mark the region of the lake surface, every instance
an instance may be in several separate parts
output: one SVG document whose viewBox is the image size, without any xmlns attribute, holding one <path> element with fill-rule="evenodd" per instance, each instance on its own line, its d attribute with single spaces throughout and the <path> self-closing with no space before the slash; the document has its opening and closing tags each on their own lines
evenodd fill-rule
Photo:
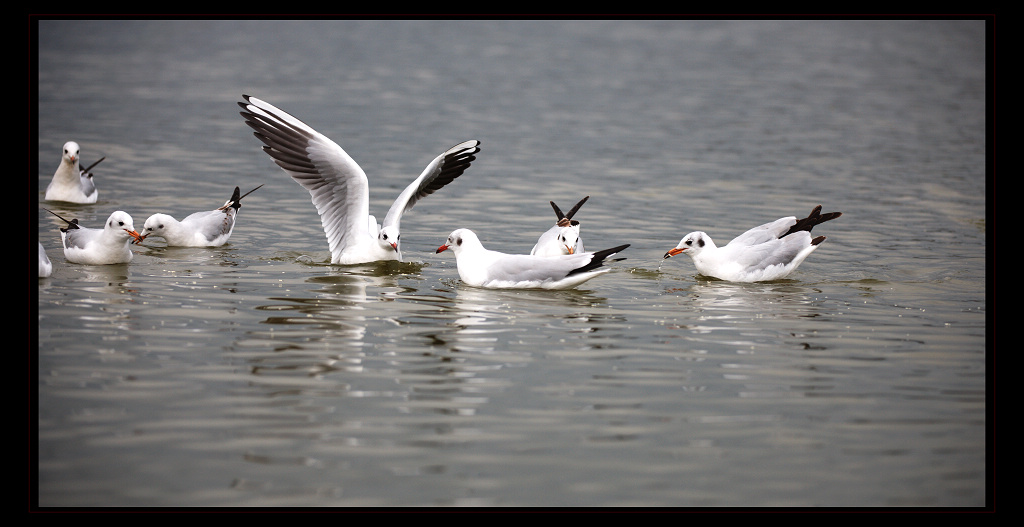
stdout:
<svg viewBox="0 0 1024 527">
<path fill-rule="evenodd" d="M 55 266 L 52 277 L 37 280 L 37 503 L 43 507 L 138 506 L 353 506 L 980 507 L 986 504 L 986 29 L 984 20 L 876 21 L 154 21 L 42 20 L 38 27 L 38 204 L 97 228 L 114 209 L 130 213 L 138 229 L 153 212 L 182 216 L 222 206 L 235 187 L 265 186 L 245 199 L 231 241 L 218 249 L 174 248 L 150 238 L 127 265 L 91 266 L 66 263 L 60 248 L 59 220 L 38 209 L 38 235 Z M 418 204 L 402 221 L 404 263 L 334 266 L 310 196 L 267 157 L 238 113 L 242 93 L 268 100 L 335 140 L 363 166 L 371 182 L 371 212 L 382 218 L 391 202 L 434 156 L 467 138 L 483 141 L 477 160 L 461 178 Z M 611 271 L 569 292 L 480 290 L 460 283 L 453 254 L 433 252 L 454 228 L 471 227 L 489 249 L 526 253 L 555 219 L 548 200 L 566 209 L 587 194 L 590 198 L 577 215 L 589 251 L 631 243 Z M 704 230 L 721 244 L 750 227 L 784 216 L 805 216 L 816 204 L 845 215 L 814 230 L 829 239 L 787 280 L 744 285 L 700 277 L 688 258 L 661 259 L 688 231 Z M 94 172 L 101 199 L 91 206 L 43 202 L 43 193 L 68 139 L 80 143 L 85 164 L 106 156 Z"/>
</svg>

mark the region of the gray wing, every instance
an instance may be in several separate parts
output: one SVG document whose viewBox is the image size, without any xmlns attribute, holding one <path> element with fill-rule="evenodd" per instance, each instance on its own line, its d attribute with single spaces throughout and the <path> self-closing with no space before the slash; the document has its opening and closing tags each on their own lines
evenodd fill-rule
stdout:
<svg viewBox="0 0 1024 527">
<path fill-rule="evenodd" d="M 806 231 L 800 231 L 779 239 L 775 239 L 749 247 L 742 248 L 741 252 L 736 256 L 735 261 L 749 270 L 761 270 L 773 265 L 781 264 L 785 265 L 793 261 L 800 252 L 810 245 L 811 234 Z"/>
<path fill-rule="evenodd" d="M 550 257 L 543 257 L 527 255 L 507 255 L 491 264 L 488 268 L 488 275 L 492 280 L 513 281 L 533 281 L 558 280 L 566 277 L 575 270 L 588 264 L 593 256 L 589 254 L 579 254 Z"/>
<path fill-rule="evenodd" d="M 786 233 L 792 226 L 796 224 L 796 218 L 791 216 L 779 219 L 750 229 L 730 241 L 727 245 L 751 246 L 765 243 L 777 239 Z"/>
<path fill-rule="evenodd" d="M 83 172 L 80 176 L 80 185 L 82 191 L 85 196 L 90 196 L 96 191 L 96 187 L 93 180 L 92 174 Z"/>
<path fill-rule="evenodd" d="M 204 236 L 208 242 L 214 240 L 220 236 L 229 234 L 232 230 L 234 222 L 235 210 L 229 206 L 227 210 L 218 210 L 197 212 L 190 215 L 180 223 L 194 229 Z"/>
<path fill-rule="evenodd" d="M 400 229 L 400 221 L 403 214 L 414 206 L 417 201 L 443 187 L 464 173 L 475 158 L 475 154 L 480 151 L 480 140 L 469 140 L 454 146 L 435 158 L 424 170 L 419 177 L 407 186 L 394 202 L 390 208 L 382 223 L 382 227 L 393 226 Z"/>
<path fill-rule="evenodd" d="M 338 254 L 361 237 L 369 236 L 367 221 L 369 213 L 369 190 L 366 175 L 356 162 L 336 143 L 299 120 L 266 102 L 243 94 L 245 101 L 237 104 L 247 111 L 240 112 L 249 126 L 255 130 L 254 135 L 266 145 L 262 148 L 279 166 L 308 191 L 319 214 L 332 254 Z"/>
<path fill-rule="evenodd" d="M 62 237 L 65 249 L 76 248 L 83 249 L 92 241 L 101 235 L 104 230 L 98 229 L 79 227 L 77 228 L 68 228 L 66 232 L 62 232 Z"/>
</svg>

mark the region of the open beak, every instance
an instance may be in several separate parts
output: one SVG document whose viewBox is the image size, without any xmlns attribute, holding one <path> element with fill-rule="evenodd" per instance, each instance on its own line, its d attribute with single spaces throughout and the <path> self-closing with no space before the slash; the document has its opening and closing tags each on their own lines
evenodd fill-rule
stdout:
<svg viewBox="0 0 1024 527">
<path fill-rule="evenodd" d="M 445 245 L 442 245 L 436 250 L 435 254 L 437 254 L 449 249 L 449 247 L 446 243 Z"/>
<path fill-rule="evenodd" d="M 137 244 L 141 244 L 145 237 L 145 236 L 141 235 L 135 231 L 133 230 L 128 231 L 130 230 L 125 229 L 125 233 L 126 232 L 134 239 L 134 243 Z"/>
<path fill-rule="evenodd" d="M 665 253 L 665 254 L 663 258 L 666 259 L 684 252 L 685 249 L 675 248 L 674 248 Z"/>
<path fill-rule="evenodd" d="M 566 248 L 568 252 L 570 255 L 574 254 L 574 248 L 573 248 L 566 246 Z"/>
</svg>

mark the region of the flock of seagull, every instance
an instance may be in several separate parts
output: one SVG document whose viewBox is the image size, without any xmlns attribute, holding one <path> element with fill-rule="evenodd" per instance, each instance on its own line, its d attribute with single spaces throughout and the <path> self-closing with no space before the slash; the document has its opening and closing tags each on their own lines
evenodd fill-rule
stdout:
<svg viewBox="0 0 1024 527">
<path fill-rule="evenodd" d="M 309 192 L 319 214 L 331 254 L 331 264 L 350 265 L 392 260 L 402 261 L 400 223 L 402 216 L 423 198 L 455 180 L 467 170 L 480 150 L 480 142 L 472 139 L 455 145 L 434 158 L 416 179 L 401 192 L 379 224 L 369 211 L 369 181 L 361 168 L 338 144 L 289 114 L 260 99 L 243 94 L 240 113 L 273 161 Z M 468 285 L 486 288 L 519 288 L 570 289 L 612 269 L 604 264 L 621 260 L 612 257 L 627 248 L 628 244 L 587 253 L 580 234 L 580 222 L 572 218 L 589 197 L 585 197 L 566 213 L 550 201 L 558 221 L 540 237 L 529 254 L 509 254 L 486 249 L 473 231 L 463 228 L 454 230 L 436 252 L 453 251 L 460 279 Z M 691 232 L 664 255 L 666 259 L 681 253 L 691 257 L 699 274 L 728 281 L 745 282 L 778 280 L 790 274 L 825 240 L 825 236 L 810 237 L 814 226 L 841 216 L 841 211 L 822 214 L 820 204 L 806 218 L 786 217 L 750 229 L 719 248 L 704 231 Z M 46 209 L 67 224 L 60 229 L 65 259 L 72 263 L 95 265 L 129 263 L 133 257 L 130 244 L 141 244 L 150 236 L 162 237 L 169 246 L 216 247 L 229 241 L 243 198 L 263 185 L 242 194 L 237 186 L 229 200 L 218 209 L 193 213 L 180 221 L 160 212 L 149 217 L 139 233 L 129 213 L 113 211 L 102 228 L 87 228 Z M 47 201 L 95 204 L 98 194 L 91 171 L 102 159 L 80 170 L 80 146 L 71 140 L 64 145 L 62 159 L 43 198 Z M 51 275 L 52 264 L 39 243 L 39 277 Z"/>
</svg>

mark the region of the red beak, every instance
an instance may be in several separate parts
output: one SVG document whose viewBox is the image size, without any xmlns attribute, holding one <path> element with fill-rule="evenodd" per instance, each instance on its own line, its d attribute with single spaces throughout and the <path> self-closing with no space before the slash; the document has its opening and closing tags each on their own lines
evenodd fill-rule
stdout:
<svg viewBox="0 0 1024 527">
<path fill-rule="evenodd" d="M 664 258 L 668 258 L 676 255 L 681 253 L 686 249 L 674 248 L 665 253 Z"/>
<path fill-rule="evenodd" d="M 436 250 L 435 254 L 441 253 L 442 252 L 448 249 L 450 247 L 446 244 L 441 246 Z"/>
</svg>

